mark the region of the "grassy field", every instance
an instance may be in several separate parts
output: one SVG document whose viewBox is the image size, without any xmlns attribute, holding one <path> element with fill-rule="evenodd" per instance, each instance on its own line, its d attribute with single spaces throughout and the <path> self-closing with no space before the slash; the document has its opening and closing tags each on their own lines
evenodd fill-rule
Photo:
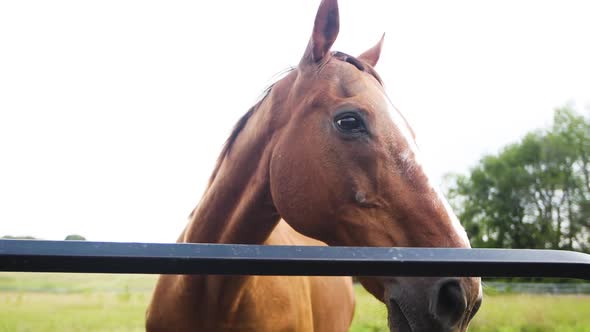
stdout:
<svg viewBox="0 0 590 332">
<path fill-rule="evenodd" d="M 101 275 L 0 273 L 0 332 L 27 331 L 35 332 L 58 331 L 142 331 L 145 308 L 156 277 L 139 275 Z M 515 331 L 530 332 L 552 331 L 577 332 L 590 332 L 590 296 L 508 295 L 489 295 L 485 297 L 484 303 L 470 330 L 476 332 L 511 332 Z M 384 306 L 364 291 L 361 287 L 357 287 L 357 311 L 351 331 L 358 332 L 386 331 L 386 312 Z"/>
</svg>

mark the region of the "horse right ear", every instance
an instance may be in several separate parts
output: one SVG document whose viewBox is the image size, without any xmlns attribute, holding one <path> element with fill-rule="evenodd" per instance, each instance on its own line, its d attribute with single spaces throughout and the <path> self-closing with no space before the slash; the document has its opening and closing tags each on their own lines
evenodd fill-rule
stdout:
<svg viewBox="0 0 590 332">
<path fill-rule="evenodd" d="M 309 42 L 300 64 L 311 64 L 321 62 L 328 54 L 337 37 L 339 30 L 339 14 L 337 0 L 322 0 L 316 15 L 312 35 Z"/>
</svg>

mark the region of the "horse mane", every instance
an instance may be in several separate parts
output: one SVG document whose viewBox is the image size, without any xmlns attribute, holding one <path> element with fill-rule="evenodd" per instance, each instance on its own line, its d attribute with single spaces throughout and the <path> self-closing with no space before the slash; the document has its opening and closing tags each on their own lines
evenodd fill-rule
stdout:
<svg viewBox="0 0 590 332">
<path fill-rule="evenodd" d="M 270 93 L 277 82 L 286 75 L 296 69 L 294 67 L 290 67 L 283 70 L 273 76 L 274 81 L 264 89 L 258 101 L 238 120 L 224 144 L 213 171 L 209 179 L 208 187 L 210 186 L 216 177 L 222 162 L 229 154 L 235 141 L 252 116 Z"/>
<path fill-rule="evenodd" d="M 209 179 L 208 187 L 210 186 L 216 177 L 222 162 L 229 153 L 231 149 L 233 144 L 240 133 L 250 118 L 259 106 L 260 102 L 250 108 L 237 122 L 234 126 L 231 133 L 227 139 L 224 144 L 221 152 L 217 159 L 216 164 L 212 173 Z M 264 100 L 265 95 L 262 100 Z"/>
</svg>

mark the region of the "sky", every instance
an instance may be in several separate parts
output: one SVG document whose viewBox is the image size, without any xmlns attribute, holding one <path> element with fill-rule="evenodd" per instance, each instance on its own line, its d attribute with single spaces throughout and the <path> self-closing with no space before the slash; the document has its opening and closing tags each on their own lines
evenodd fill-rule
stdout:
<svg viewBox="0 0 590 332">
<path fill-rule="evenodd" d="M 0 235 L 29 235 L 58 241 L 75 232 L 96 241 L 174 242 L 184 227 L 189 213 L 199 200 L 221 147 L 237 119 L 254 103 L 279 72 L 298 63 L 308 41 L 319 0 L 244 1 L 111 1 L 89 2 L 56 0 L 52 1 L 0 1 Z M 340 0 L 340 33 L 333 49 L 359 55 L 386 33 L 384 48 L 377 69 L 395 106 L 404 114 L 412 126 L 427 165 L 440 183 L 445 174 L 466 172 L 485 154 L 493 153 L 523 136 L 526 132 L 550 124 L 554 108 L 570 104 L 580 113 L 590 114 L 590 4 L 586 1 L 442 1 Z"/>
</svg>

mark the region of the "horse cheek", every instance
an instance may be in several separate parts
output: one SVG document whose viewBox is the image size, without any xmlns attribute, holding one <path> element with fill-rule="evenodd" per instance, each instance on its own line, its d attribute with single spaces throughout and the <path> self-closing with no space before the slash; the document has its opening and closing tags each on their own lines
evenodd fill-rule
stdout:
<svg viewBox="0 0 590 332">
<path fill-rule="evenodd" d="M 326 219 L 325 212 L 326 206 L 330 206 L 326 200 L 326 187 L 323 183 L 321 176 L 315 168 L 314 162 L 306 156 L 304 151 L 298 151 L 297 144 L 288 144 L 289 149 L 278 149 L 271 158 L 270 165 L 270 187 L 273 203 L 280 215 L 289 225 L 302 234 L 315 238 L 321 238 L 323 233 L 322 220 Z"/>
</svg>

